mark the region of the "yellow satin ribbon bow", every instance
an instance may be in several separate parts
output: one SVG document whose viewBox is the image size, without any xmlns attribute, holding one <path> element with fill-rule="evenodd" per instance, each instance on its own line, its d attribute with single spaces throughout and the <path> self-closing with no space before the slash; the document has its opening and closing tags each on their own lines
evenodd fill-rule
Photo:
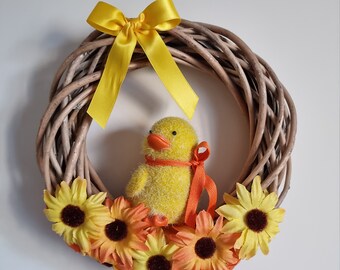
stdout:
<svg viewBox="0 0 340 270">
<path fill-rule="evenodd" d="M 122 83 L 125 78 L 137 42 L 140 44 L 154 69 L 165 86 L 180 107 L 189 118 L 192 118 L 198 101 L 198 97 L 192 89 L 176 64 L 160 35 L 156 31 L 166 31 L 176 27 L 180 22 L 180 18 L 174 6 L 172 0 L 157 0 L 152 3 L 140 14 L 138 18 L 128 19 L 124 15 L 119 9 L 104 2 L 99 2 L 90 15 L 87 20 L 90 25 L 100 31 L 116 37 L 108 56 L 106 64 L 101 78 L 87 112 L 101 127 L 105 127 L 117 98 L 118 93 Z"/>
</svg>

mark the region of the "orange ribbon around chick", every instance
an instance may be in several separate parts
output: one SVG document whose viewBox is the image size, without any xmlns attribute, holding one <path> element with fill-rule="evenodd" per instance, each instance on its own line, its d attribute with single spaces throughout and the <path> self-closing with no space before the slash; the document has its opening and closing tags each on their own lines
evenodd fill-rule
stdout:
<svg viewBox="0 0 340 270">
<path fill-rule="evenodd" d="M 209 146 L 207 142 L 204 141 L 197 145 L 194 151 L 193 158 L 190 162 L 171 160 L 153 159 L 148 156 L 145 156 L 146 164 L 152 166 L 167 166 L 184 167 L 188 166 L 191 167 L 194 173 L 191 185 L 185 213 L 185 218 L 184 220 L 187 225 L 194 227 L 197 214 L 197 208 L 201 194 L 205 188 L 207 192 L 209 197 L 209 202 L 207 212 L 214 218 L 217 199 L 217 190 L 216 186 L 214 182 L 205 172 L 204 165 L 204 161 L 208 158 L 210 154 L 210 150 Z M 153 148 L 158 149 L 164 149 L 168 146 L 168 142 L 163 138 L 159 136 L 151 133 L 148 137 L 148 142 Z M 200 149 L 205 149 L 205 152 L 200 152 Z"/>
</svg>

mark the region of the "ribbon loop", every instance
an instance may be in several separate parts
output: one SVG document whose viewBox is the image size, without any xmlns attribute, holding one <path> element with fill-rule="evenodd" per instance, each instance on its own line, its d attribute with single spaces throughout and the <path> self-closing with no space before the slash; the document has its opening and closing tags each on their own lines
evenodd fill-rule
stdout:
<svg viewBox="0 0 340 270">
<path fill-rule="evenodd" d="M 102 32 L 116 37 L 111 49 L 101 78 L 87 112 L 101 127 L 105 127 L 112 110 L 122 83 L 125 78 L 137 42 L 140 44 L 154 69 L 161 80 L 173 98 L 189 119 L 192 118 L 198 101 L 198 97 L 188 83 L 175 62 L 161 37 L 157 31 L 167 31 L 176 27 L 180 22 L 180 18 L 174 6 L 172 0 L 156 0 L 147 7 L 137 18 L 127 19 L 119 9 L 104 2 L 99 2 L 91 13 L 87 20 L 90 25 Z"/>
<path fill-rule="evenodd" d="M 117 36 L 124 26 L 128 21 L 125 17 L 123 13 L 117 8 L 107 3 L 103 2 L 98 2 L 96 6 L 88 17 L 87 22 L 94 28 L 102 32 L 113 36 Z"/>
<path fill-rule="evenodd" d="M 208 143 L 206 141 L 202 141 L 195 149 L 194 154 L 194 160 L 198 161 L 203 162 L 209 157 L 210 153 L 210 149 Z M 205 149 L 204 151 L 200 151 L 201 149 Z"/>
<path fill-rule="evenodd" d="M 159 31 L 166 31 L 174 28 L 179 25 L 181 20 L 173 3 L 172 0 L 168 0 L 166 1 L 155 1 L 148 6 L 142 13 L 144 14 L 145 18 L 144 23 L 150 27 L 150 28 L 154 28 Z M 154 15 L 157 14 L 157 16 Z"/>
<path fill-rule="evenodd" d="M 210 150 L 209 146 L 207 142 L 203 141 L 195 148 L 193 157 L 192 166 L 194 171 L 194 175 L 192 181 L 185 214 L 185 223 L 190 226 L 194 228 L 197 214 L 197 208 L 201 194 L 205 188 L 207 192 L 209 197 L 209 203 L 207 211 L 214 218 L 217 199 L 217 190 L 216 186 L 214 182 L 205 172 L 204 165 L 204 161 L 208 158 L 210 154 Z M 199 151 L 203 148 L 206 150 L 202 152 Z"/>
</svg>

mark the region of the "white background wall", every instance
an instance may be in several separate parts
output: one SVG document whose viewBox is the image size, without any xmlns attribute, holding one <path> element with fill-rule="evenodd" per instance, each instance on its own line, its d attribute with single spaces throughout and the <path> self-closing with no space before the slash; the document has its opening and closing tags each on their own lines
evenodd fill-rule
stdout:
<svg viewBox="0 0 340 270">
<path fill-rule="evenodd" d="M 298 134 L 293 156 L 293 172 L 291 189 L 282 206 L 288 211 L 279 235 L 271 242 L 269 256 L 258 255 L 250 261 L 242 262 L 236 269 L 310 269 L 339 269 L 339 2 L 334 0 L 287 0 L 283 1 L 255 0 L 245 0 L 183 1 L 175 0 L 176 7 L 183 18 L 219 25 L 234 32 L 271 65 L 294 99 L 298 113 Z M 49 87 L 55 71 L 65 58 L 92 29 L 84 22 L 97 1 L 66 0 L 52 1 L 33 0 L 27 1 L 0 0 L 0 152 L 0 269 L 107 269 L 95 262 L 72 252 L 52 230 L 42 213 L 44 206 L 42 199 L 43 182 L 35 162 L 35 137 L 40 119 L 47 105 Z M 150 69 L 132 73 L 124 84 L 108 128 L 103 131 L 94 124 L 89 135 L 89 149 L 92 158 L 115 195 L 121 194 L 132 170 L 141 161 L 140 144 L 144 133 L 155 120 L 170 114 L 183 116 L 164 90 L 158 91 L 162 86 Z M 210 142 L 213 152 L 207 168 L 221 189 L 227 185 L 218 179 L 232 179 L 236 174 L 246 150 L 247 127 L 234 102 L 228 94 L 221 94 L 223 88 L 219 82 L 187 69 L 182 69 L 201 97 L 200 105 L 193 121 L 200 137 Z M 117 0 L 110 2 L 124 11 L 126 15 L 132 17 L 138 14 L 150 1 Z M 132 97 L 135 91 L 149 91 L 155 95 L 152 102 Z M 135 150 L 127 154 L 128 145 L 133 145 Z M 220 160 L 226 160 L 223 166 Z M 121 158 L 115 158 L 113 153 Z M 206 87 L 211 93 L 207 94 Z"/>
</svg>

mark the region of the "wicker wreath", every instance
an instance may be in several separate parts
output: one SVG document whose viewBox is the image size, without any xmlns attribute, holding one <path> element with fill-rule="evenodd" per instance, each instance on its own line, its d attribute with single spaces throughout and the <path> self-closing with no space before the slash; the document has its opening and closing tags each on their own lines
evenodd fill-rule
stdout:
<svg viewBox="0 0 340 270">
<path fill-rule="evenodd" d="M 291 174 L 291 161 L 290 157 L 294 143 L 296 131 L 296 113 L 294 104 L 289 94 L 269 65 L 260 57 L 253 53 L 241 39 L 231 32 L 220 27 L 207 24 L 182 20 L 180 26 L 169 31 L 161 33 L 162 38 L 176 62 L 207 73 L 221 80 L 225 86 L 226 91 L 230 92 L 246 114 L 250 129 L 250 138 L 251 146 L 240 177 L 236 180 L 250 190 L 251 185 L 258 174 L 262 179 L 262 188 L 268 191 L 277 193 L 279 198 L 276 207 L 280 205 L 289 190 Z M 57 72 L 51 87 L 50 102 L 41 122 L 37 137 L 37 160 L 46 185 L 47 191 L 54 195 L 62 180 L 69 184 L 77 177 L 87 179 L 87 194 L 91 195 L 106 192 L 110 198 L 110 193 L 92 164 L 87 154 L 86 139 L 92 120 L 86 112 L 103 70 L 109 50 L 115 39 L 98 31 L 94 31 L 81 43 L 80 47 L 70 54 Z M 142 49 L 137 46 L 129 67 L 130 71 L 149 66 L 149 62 Z M 236 182 L 235 189 L 230 195 L 236 196 Z"/>
</svg>

